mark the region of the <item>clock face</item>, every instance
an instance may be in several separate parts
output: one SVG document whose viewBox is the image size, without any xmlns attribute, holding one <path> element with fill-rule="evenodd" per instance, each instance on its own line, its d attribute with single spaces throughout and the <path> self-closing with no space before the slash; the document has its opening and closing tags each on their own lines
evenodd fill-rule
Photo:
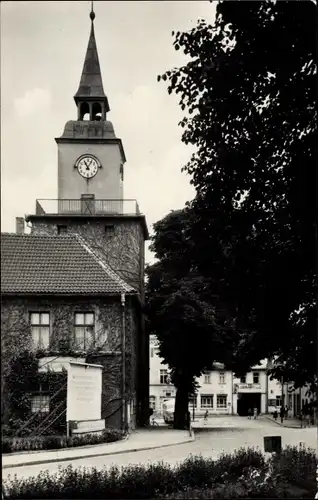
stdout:
<svg viewBox="0 0 318 500">
<path fill-rule="evenodd" d="M 90 155 L 82 155 L 77 161 L 75 166 L 77 167 L 79 174 L 88 179 L 94 177 L 97 173 L 100 166 L 98 160 L 94 157 Z"/>
</svg>

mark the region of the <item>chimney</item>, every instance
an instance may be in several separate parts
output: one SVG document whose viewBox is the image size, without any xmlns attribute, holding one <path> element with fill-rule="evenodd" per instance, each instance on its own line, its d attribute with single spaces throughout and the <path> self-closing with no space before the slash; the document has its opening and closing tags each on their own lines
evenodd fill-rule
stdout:
<svg viewBox="0 0 318 500">
<path fill-rule="evenodd" d="M 20 234 L 20 235 L 24 234 L 25 227 L 24 218 L 22 217 L 16 217 L 16 234 Z"/>
</svg>

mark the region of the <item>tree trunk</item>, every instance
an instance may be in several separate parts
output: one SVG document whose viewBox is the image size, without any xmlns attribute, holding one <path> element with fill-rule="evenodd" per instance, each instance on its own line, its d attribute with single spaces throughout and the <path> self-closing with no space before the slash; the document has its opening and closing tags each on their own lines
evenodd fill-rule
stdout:
<svg viewBox="0 0 318 500">
<path fill-rule="evenodd" d="M 175 404 L 174 421 L 174 426 L 173 424 L 174 429 L 185 429 L 189 427 L 188 416 L 188 385 L 183 385 L 177 388 Z"/>
</svg>

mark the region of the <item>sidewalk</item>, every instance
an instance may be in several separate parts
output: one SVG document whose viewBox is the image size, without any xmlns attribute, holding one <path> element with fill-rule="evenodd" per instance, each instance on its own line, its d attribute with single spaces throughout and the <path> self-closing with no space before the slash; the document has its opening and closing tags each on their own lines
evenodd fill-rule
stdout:
<svg viewBox="0 0 318 500">
<path fill-rule="evenodd" d="M 301 428 L 301 421 L 298 419 L 292 418 L 284 419 L 282 424 L 279 416 L 276 422 L 273 418 L 273 417 L 266 415 L 265 416 L 266 418 L 272 422 L 275 423 L 280 426 L 288 428 Z M 312 425 L 308 425 L 307 423 L 306 428 L 314 427 Z M 303 428 L 305 428 L 304 423 L 303 424 Z"/>
<path fill-rule="evenodd" d="M 189 435 L 189 430 L 178 430 L 165 428 L 145 429 L 139 429 L 132 432 L 126 439 L 112 443 L 108 443 L 91 446 L 86 446 L 46 451 L 25 452 L 20 454 L 2 454 L 2 468 L 5 469 L 33 465 L 74 460 L 78 459 L 132 452 L 172 446 L 185 443 L 192 442 L 195 438 Z"/>
</svg>

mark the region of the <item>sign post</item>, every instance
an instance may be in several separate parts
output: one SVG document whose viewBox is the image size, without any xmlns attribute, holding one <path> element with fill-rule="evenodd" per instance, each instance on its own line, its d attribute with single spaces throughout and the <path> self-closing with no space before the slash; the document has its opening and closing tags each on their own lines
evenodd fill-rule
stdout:
<svg viewBox="0 0 318 500">
<path fill-rule="evenodd" d="M 282 447 L 282 440 L 281 436 L 265 436 L 264 439 L 264 451 L 270 453 L 281 453 Z"/>
<path fill-rule="evenodd" d="M 101 432 L 105 427 L 105 422 L 101 418 L 102 381 L 102 372 L 103 366 L 72 361 L 69 362 L 67 385 L 67 407 L 66 412 L 67 436 L 70 436 L 70 430 L 76 434 L 96 432 Z"/>
</svg>

